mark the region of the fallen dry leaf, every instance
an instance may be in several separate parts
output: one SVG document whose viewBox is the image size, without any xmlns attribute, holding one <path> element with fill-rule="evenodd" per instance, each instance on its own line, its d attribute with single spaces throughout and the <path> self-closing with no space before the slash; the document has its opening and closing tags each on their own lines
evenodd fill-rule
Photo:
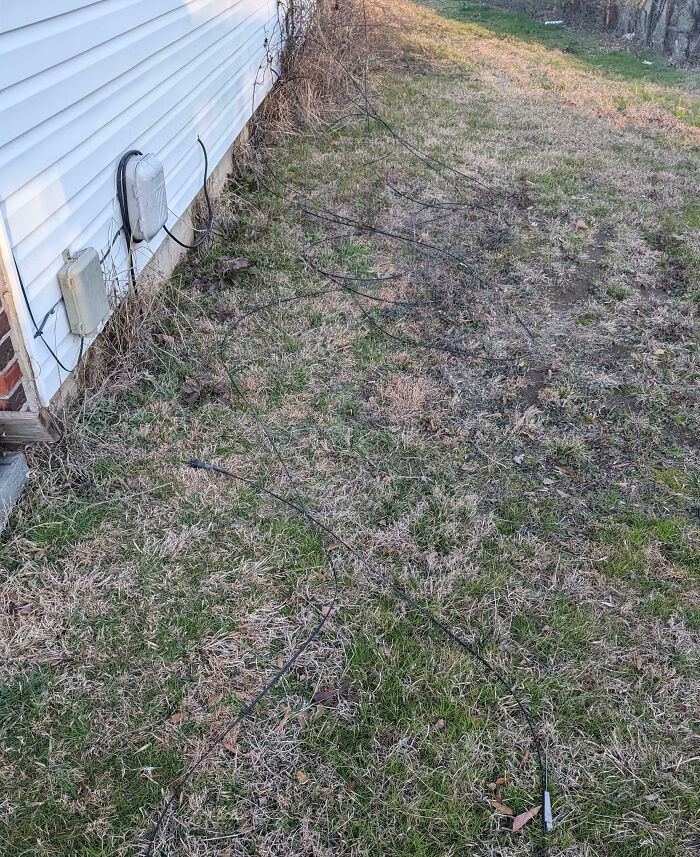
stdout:
<svg viewBox="0 0 700 857">
<path fill-rule="evenodd" d="M 335 698 L 337 694 L 337 691 L 324 690 L 326 691 L 320 691 L 314 694 L 312 698 L 312 702 L 324 702 Z"/>
<path fill-rule="evenodd" d="M 496 809 L 496 811 L 504 815 L 513 816 L 513 810 L 509 807 L 500 803 L 499 801 L 493 800 L 491 802 L 492 806 Z"/>
<path fill-rule="evenodd" d="M 222 693 L 218 693 L 210 696 L 207 701 L 207 705 L 210 707 L 218 704 L 223 698 L 224 694 Z"/>
<path fill-rule="evenodd" d="M 242 270 L 251 266 L 251 260 L 245 257 L 238 257 L 236 258 L 220 260 L 220 264 L 221 270 L 225 272 Z"/>
<path fill-rule="evenodd" d="M 157 334 L 156 337 L 163 342 L 169 344 L 175 344 L 175 339 L 173 336 L 166 334 Z"/>
<path fill-rule="evenodd" d="M 581 219 L 579 220 L 578 220 L 575 227 L 575 231 L 586 230 L 589 228 L 585 221 Z"/>
<path fill-rule="evenodd" d="M 497 786 L 504 785 L 506 782 L 506 777 L 500 777 L 495 781 Z"/>
<path fill-rule="evenodd" d="M 289 718 L 291 713 L 291 708 L 287 707 L 284 714 L 280 720 L 276 725 L 273 730 L 275 734 L 280 734 L 287 722 Z"/>
<path fill-rule="evenodd" d="M 168 718 L 169 722 L 173 724 L 177 724 L 186 720 L 186 715 L 182 712 L 175 712 Z"/>
<path fill-rule="evenodd" d="M 297 770 L 296 774 L 296 778 L 299 784 L 304 784 L 308 781 L 308 777 L 301 770 Z"/>
<path fill-rule="evenodd" d="M 541 804 L 525 812 L 518 815 L 513 819 L 513 832 L 517 832 L 519 830 L 541 810 Z"/>
<path fill-rule="evenodd" d="M 232 754 L 237 753 L 237 738 L 240 729 L 240 725 L 237 725 L 231 730 L 221 742 L 221 745 L 223 749 Z"/>
</svg>

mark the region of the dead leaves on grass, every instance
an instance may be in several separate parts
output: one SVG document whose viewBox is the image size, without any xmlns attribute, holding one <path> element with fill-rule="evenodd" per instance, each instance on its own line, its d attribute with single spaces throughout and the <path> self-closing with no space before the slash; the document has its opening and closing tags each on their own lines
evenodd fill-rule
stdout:
<svg viewBox="0 0 700 857">
<path fill-rule="evenodd" d="M 252 265 L 251 260 L 246 257 L 237 257 L 235 258 L 222 258 L 217 260 L 209 270 L 200 272 L 194 277 L 194 287 L 201 293 L 207 293 L 211 296 L 231 285 L 236 286 L 241 285 L 241 274 L 252 273 L 256 270 Z"/>
<path fill-rule="evenodd" d="M 513 820 L 513 826 L 512 828 L 513 832 L 517 832 L 523 828 L 525 824 L 538 814 L 541 808 L 541 804 L 529 810 L 518 815 Z"/>
<path fill-rule="evenodd" d="M 510 817 L 515 815 L 512 808 L 502 802 L 501 787 L 507 785 L 507 777 L 503 776 L 488 784 L 489 790 L 493 793 L 493 797 L 490 801 L 491 806 L 501 815 Z M 515 816 L 513 819 L 512 831 L 517 832 L 523 828 L 541 809 L 541 804 L 530 809 Z M 528 747 L 520 764 L 525 765 L 530 756 L 530 751 Z"/>
<path fill-rule="evenodd" d="M 237 742 L 238 726 L 236 729 L 232 731 L 232 733 L 221 741 L 221 747 L 225 750 L 231 754 L 235 754 L 237 750 Z"/>
<path fill-rule="evenodd" d="M 31 614 L 34 610 L 33 605 L 23 600 L 15 590 L 10 590 L 6 595 L 7 603 L 6 612 L 13 616 L 26 616 Z"/>
<path fill-rule="evenodd" d="M 179 711 L 172 714 L 168 719 L 171 724 L 176 725 L 181 723 L 187 720 L 187 715 L 183 712 Z"/>
<path fill-rule="evenodd" d="M 291 715 L 291 708 L 287 707 L 282 717 L 273 729 L 274 734 L 279 735 L 283 730 L 285 726 Z"/>
<path fill-rule="evenodd" d="M 357 703 L 360 699 L 359 693 L 353 690 L 349 681 L 345 681 L 339 688 L 333 690 L 327 689 L 315 693 L 312 698 L 313 702 L 328 704 L 329 703 L 344 698 Z"/>
<path fill-rule="evenodd" d="M 188 377 L 182 382 L 181 389 L 183 394 L 182 403 L 188 405 L 193 405 L 203 399 L 211 398 L 220 404 L 230 404 L 230 400 L 228 399 L 229 385 L 226 381 L 218 381 L 207 376 L 197 379 L 193 379 Z"/>
</svg>

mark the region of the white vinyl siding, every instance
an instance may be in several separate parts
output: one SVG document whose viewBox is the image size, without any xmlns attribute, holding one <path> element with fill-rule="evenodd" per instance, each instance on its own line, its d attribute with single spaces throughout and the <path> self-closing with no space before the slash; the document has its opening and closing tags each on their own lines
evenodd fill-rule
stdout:
<svg viewBox="0 0 700 857">
<path fill-rule="evenodd" d="M 164 165 L 171 227 L 202 188 L 203 163 L 198 134 L 208 149 L 210 169 L 222 158 L 251 115 L 271 84 L 267 42 L 279 43 L 276 0 L 32 0 L 0 0 L 0 206 L 16 261 L 38 323 L 60 298 L 56 274 L 62 263 L 62 250 L 93 246 L 103 253 L 120 223 L 115 197 L 115 171 L 121 155 L 131 148 L 154 153 Z M 14 297 L 34 367 L 40 399 L 46 405 L 67 377 L 35 334 L 20 295 Z M 70 333 L 62 304 L 47 322 L 44 335 L 67 368 L 75 365 L 80 339 Z M 139 244 L 135 259 L 139 270 L 164 238 L 162 231 L 148 247 Z M 126 260 L 122 238 L 114 246 L 114 263 L 124 287 Z"/>
</svg>

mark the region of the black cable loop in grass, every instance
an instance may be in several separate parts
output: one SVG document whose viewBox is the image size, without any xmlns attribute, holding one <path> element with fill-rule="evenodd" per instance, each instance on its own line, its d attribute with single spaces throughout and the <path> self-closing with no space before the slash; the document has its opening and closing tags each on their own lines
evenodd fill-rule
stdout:
<svg viewBox="0 0 700 857">
<path fill-rule="evenodd" d="M 398 279 L 402 274 L 373 278 L 331 274 L 312 261 L 307 250 L 302 257 L 311 268 L 335 285 L 330 288 L 279 299 L 255 306 L 231 323 L 220 344 L 220 358 L 233 389 L 252 414 L 262 431 L 296 497 L 295 502 L 259 485 L 252 480 L 194 458 L 190 462 L 190 466 L 227 476 L 253 488 L 257 493 L 271 498 L 302 515 L 319 541 L 333 574 L 333 596 L 322 617 L 304 641 L 250 703 L 245 706 L 231 723 L 186 770 L 177 783 L 173 793 L 162 809 L 148 842 L 145 856 L 151 857 L 169 814 L 184 785 L 231 732 L 282 679 L 301 655 L 321 633 L 337 602 L 339 591 L 338 571 L 327 548 L 324 535 L 331 537 L 400 598 L 433 626 L 472 657 L 512 698 L 526 721 L 536 756 L 541 788 L 542 818 L 540 854 L 547 855 L 546 825 L 544 815 L 547 775 L 540 739 L 528 709 L 513 686 L 508 683 L 502 672 L 429 610 L 396 584 L 366 557 L 310 512 L 269 428 L 239 386 L 226 358 L 228 339 L 243 322 L 258 313 L 276 306 L 333 293 L 347 292 L 364 317 L 382 334 L 408 347 L 439 351 L 455 357 L 463 357 L 506 365 L 516 358 L 497 358 L 449 346 L 406 339 L 393 334 L 377 322 L 360 302 L 359 297 L 395 304 L 405 303 L 368 294 L 352 287 L 350 283 L 375 284 Z M 468 270 L 477 278 L 476 270 L 463 258 L 436 245 L 418 240 L 415 234 L 416 227 L 432 221 L 419 222 L 413 215 L 413 236 L 409 237 L 366 225 L 339 213 L 315 209 L 296 201 L 291 203 L 257 176 L 266 190 L 287 204 L 292 204 L 308 217 L 408 244 L 412 247 L 415 261 L 419 252 L 435 254 Z M 420 150 L 396 132 L 374 109 L 367 95 L 366 80 L 364 91 L 343 64 L 335 58 L 363 97 L 365 108 L 362 114 L 380 125 L 415 158 L 427 167 L 441 175 L 441 169 L 446 169 L 457 178 L 470 182 L 492 192 L 486 185 Z M 488 206 L 468 202 L 460 203 L 426 202 L 409 196 L 389 185 L 391 190 L 426 209 L 465 208 L 469 206 L 493 212 Z M 341 240 L 335 236 L 315 243 Z M 291 187 L 271 171 L 284 187 Z M 255 100 L 257 77 L 252 92 Z M 257 130 L 253 121 L 253 133 Z"/>
<path fill-rule="evenodd" d="M 225 360 L 225 353 L 229 337 L 240 323 L 240 321 L 230 326 L 220 345 L 220 359 L 224 365 L 233 389 L 252 414 L 260 427 L 282 468 L 285 476 L 297 499 L 297 504 L 289 504 L 293 509 L 303 515 L 317 539 L 332 572 L 333 582 L 332 598 L 322 610 L 320 619 L 305 639 L 250 703 L 243 707 L 231 723 L 219 734 L 178 779 L 171 796 L 164 805 L 157 819 L 146 846 L 145 857 L 151 857 L 154 853 L 158 838 L 165 825 L 169 813 L 185 784 L 222 743 L 235 727 L 241 723 L 282 679 L 298 659 L 319 635 L 332 615 L 339 595 L 339 577 L 337 568 L 323 535 L 324 529 L 309 512 L 294 477 L 281 454 L 274 438 L 252 403 L 244 394 Z M 267 307 L 259 307 L 257 311 Z"/>
<path fill-rule="evenodd" d="M 339 284 L 340 290 L 348 292 L 361 313 L 370 323 L 374 327 L 386 336 L 406 346 L 445 353 L 451 356 L 468 358 L 501 365 L 509 365 L 523 357 L 504 358 L 481 354 L 477 352 L 459 348 L 426 341 L 416 340 L 394 334 L 378 323 L 357 300 L 358 296 L 367 297 L 376 301 L 377 298 L 348 287 L 348 282 L 381 283 L 398 279 L 406 275 L 406 271 L 388 276 L 371 278 L 365 277 L 335 274 L 325 270 L 316 263 L 304 252 L 301 257 L 313 270 L 331 281 Z M 325 239 L 321 239 L 310 246 L 326 241 L 339 240 L 349 236 L 346 234 Z M 386 302 L 400 304 L 405 302 L 382 299 Z M 407 305 L 420 306 L 421 304 L 415 302 Z"/>
<path fill-rule="evenodd" d="M 277 493 L 258 485 L 255 481 L 193 457 L 188 464 L 192 467 L 220 474 L 246 485 L 261 495 L 269 497 L 299 513 L 319 530 L 326 534 L 358 560 L 367 571 L 375 576 L 395 594 L 413 609 L 419 613 L 432 625 L 476 660 L 479 665 L 503 687 L 516 704 L 525 719 L 535 752 L 542 789 L 541 798 L 543 811 L 545 802 L 546 774 L 541 741 L 528 709 L 513 686 L 509 684 L 501 671 L 493 665 L 471 645 L 442 621 L 430 610 L 397 585 L 360 551 L 353 547 L 334 530 L 309 513 L 305 506 L 299 506 Z M 540 854 L 547 855 L 546 841 L 541 842 Z"/>
<path fill-rule="evenodd" d="M 252 487 L 259 493 L 277 500 L 303 516 L 318 539 L 333 575 L 333 594 L 320 619 L 306 638 L 251 702 L 244 706 L 239 713 L 177 780 L 172 794 L 160 812 L 146 846 L 144 857 L 150 857 L 154 854 L 158 838 L 164 828 L 168 816 L 184 786 L 234 729 L 249 716 L 258 704 L 283 678 L 301 655 L 320 634 L 332 614 L 339 595 L 339 577 L 337 568 L 327 547 L 323 534 L 331 537 L 347 550 L 396 594 L 471 655 L 507 690 L 525 716 L 533 740 L 542 782 L 545 782 L 540 741 L 529 714 L 516 692 L 506 681 L 501 672 L 428 610 L 381 572 L 364 554 L 352 547 L 333 530 L 309 512 L 295 479 L 279 449 L 277 442 L 262 417 L 240 387 L 227 361 L 228 340 L 244 321 L 260 312 L 278 305 L 331 294 L 347 292 L 363 313 L 384 334 L 397 339 L 374 321 L 357 300 L 357 295 L 391 303 L 397 302 L 359 292 L 344 283 L 337 286 L 257 305 L 232 322 L 220 343 L 219 356 L 233 390 L 248 409 L 263 433 L 296 497 L 295 503 L 270 490 L 259 486 L 253 481 L 196 459 L 189 461 L 192 467 L 208 470 L 226 475 Z M 454 349 L 407 341 L 408 345 L 481 359 L 488 359 L 481 355 Z"/>
</svg>

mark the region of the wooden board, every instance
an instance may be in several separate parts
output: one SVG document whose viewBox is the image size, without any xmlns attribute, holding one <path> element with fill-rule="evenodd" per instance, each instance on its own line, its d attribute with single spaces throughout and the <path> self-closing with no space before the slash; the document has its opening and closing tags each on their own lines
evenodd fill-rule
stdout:
<svg viewBox="0 0 700 857">
<path fill-rule="evenodd" d="M 43 413 L 33 412 L 11 412 L 0 412 L 0 443 L 55 442 L 58 438 L 58 433 L 49 423 Z"/>
</svg>

